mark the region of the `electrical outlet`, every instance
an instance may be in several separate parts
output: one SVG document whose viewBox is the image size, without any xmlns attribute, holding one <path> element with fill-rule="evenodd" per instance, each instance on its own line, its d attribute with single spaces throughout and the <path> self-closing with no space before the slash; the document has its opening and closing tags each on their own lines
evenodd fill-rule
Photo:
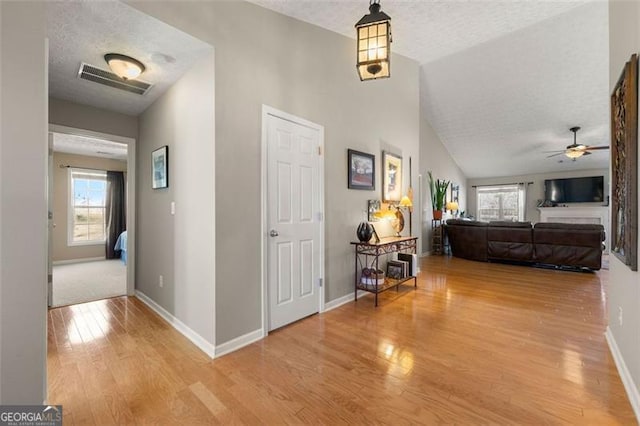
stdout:
<svg viewBox="0 0 640 426">
<path fill-rule="evenodd" d="M 163 288 L 163 275 L 159 275 L 159 283 L 158 281 L 159 287 Z"/>
<path fill-rule="evenodd" d="M 623 311 L 622 307 L 619 307 L 618 310 L 618 321 L 620 326 L 624 325 L 623 324 Z"/>
</svg>

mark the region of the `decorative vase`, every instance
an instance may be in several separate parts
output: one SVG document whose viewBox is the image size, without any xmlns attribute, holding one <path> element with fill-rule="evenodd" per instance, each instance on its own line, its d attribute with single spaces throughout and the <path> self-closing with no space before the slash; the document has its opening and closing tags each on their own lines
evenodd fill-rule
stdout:
<svg viewBox="0 0 640 426">
<path fill-rule="evenodd" d="M 442 210 L 433 210 L 433 219 L 437 220 L 441 220 L 443 215 L 443 214 Z"/>
<path fill-rule="evenodd" d="M 372 225 L 368 222 L 364 222 L 360 223 L 357 229 L 357 235 L 358 239 L 362 242 L 366 242 L 370 240 L 373 234 L 373 230 Z"/>
</svg>

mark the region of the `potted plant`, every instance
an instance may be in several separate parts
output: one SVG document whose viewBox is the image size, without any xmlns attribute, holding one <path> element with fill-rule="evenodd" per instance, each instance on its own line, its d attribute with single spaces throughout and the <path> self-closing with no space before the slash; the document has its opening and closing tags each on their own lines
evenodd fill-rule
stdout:
<svg viewBox="0 0 640 426">
<path fill-rule="evenodd" d="M 433 212 L 433 219 L 442 219 L 443 211 L 445 204 L 446 194 L 450 181 L 447 181 L 438 179 L 434 181 L 431 171 L 429 171 L 428 174 L 429 178 L 429 182 L 431 193 L 431 197 Z"/>
</svg>

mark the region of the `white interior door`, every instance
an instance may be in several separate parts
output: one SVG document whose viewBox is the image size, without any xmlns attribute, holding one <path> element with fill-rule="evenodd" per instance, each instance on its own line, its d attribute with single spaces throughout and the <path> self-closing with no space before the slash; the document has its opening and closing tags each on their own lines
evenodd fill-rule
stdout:
<svg viewBox="0 0 640 426">
<path fill-rule="evenodd" d="M 321 243 L 320 173 L 320 132 L 316 129 L 267 114 L 267 244 L 269 317 L 269 331 L 310 315 L 319 311 L 319 291 L 321 272 Z"/>
</svg>

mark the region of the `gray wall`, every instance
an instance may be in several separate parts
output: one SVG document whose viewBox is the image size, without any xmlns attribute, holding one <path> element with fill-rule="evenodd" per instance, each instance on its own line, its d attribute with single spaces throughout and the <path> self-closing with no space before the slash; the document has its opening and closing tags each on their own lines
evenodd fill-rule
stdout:
<svg viewBox="0 0 640 426">
<path fill-rule="evenodd" d="M 210 343 L 214 344 L 215 301 L 214 296 L 215 268 L 215 162 L 214 63 L 213 54 L 196 64 L 177 82 L 139 117 L 140 133 L 137 148 L 138 192 L 136 289 L 152 299 Z M 169 187 L 165 189 L 151 189 L 151 151 L 165 145 L 169 146 Z M 170 215 L 171 201 L 175 201 L 175 215 Z M 234 211 L 237 203 L 224 206 Z M 159 275 L 163 275 L 163 287 L 159 286 Z"/>
<path fill-rule="evenodd" d="M 613 335 L 627 367 L 636 387 L 636 397 L 640 391 L 640 345 L 640 277 L 638 273 L 632 271 L 614 256 L 610 256 L 610 283 L 608 287 L 608 299 L 609 327 Z M 640 19 L 640 4 L 636 1 L 611 1 L 609 5 L 610 21 L 610 87 L 612 91 L 621 73 L 625 63 L 633 53 L 637 53 L 640 49 L 640 30 L 638 26 Z M 618 318 L 619 307 L 623 309 L 623 325 L 619 325 Z M 640 416 L 640 407 L 636 406 L 636 415 Z"/>
<path fill-rule="evenodd" d="M 78 104 L 70 101 L 53 98 L 49 98 L 49 123 L 54 124 L 108 134 L 128 137 L 136 139 L 138 135 L 138 121 L 137 117 L 131 116 L 102 109 L 90 106 Z"/>
<path fill-rule="evenodd" d="M 431 201 L 431 195 L 427 171 L 431 171 L 434 179 L 448 180 L 460 186 L 459 197 L 459 211 L 467 210 L 466 192 L 467 184 L 467 178 L 451 156 L 426 118 L 421 113 L 420 128 L 420 172 L 421 178 L 419 182 L 421 199 L 416 210 L 422 210 L 421 234 L 422 238 L 422 252 L 427 254 L 431 249 L 431 245 L 433 209 Z M 451 217 L 450 213 L 446 213 L 443 219 Z M 451 199 L 448 190 L 447 200 Z M 424 107 L 421 101 L 421 109 Z"/>
<path fill-rule="evenodd" d="M 349 242 L 355 238 L 355 230 L 369 198 L 380 198 L 380 158 L 382 149 L 390 149 L 407 159 L 410 155 L 414 161 L 414 186 L 417 178 L 419 147 L 419 88 L 418 65 L 413 61 L 394 54 L 392 61 L 392 78 L 380 81 L 360 82 L 355 71 L 355 40 L 331 32 L 244 2 L 243 1 L 165 3 L 157 2 L 127 2 L 138 9 L 209 43 L 216 48 L 216 177 L 215 200 L 218 207 L 216 214 L 216 344 L 222 343 L 261 328 L 261 220 L 260 185 L 261 107 L 265 104 L 325 126 L 325 235 L 326 301 L 332 300 L 353 292 L 353 255 Z M 376 192 L 347 190 L 347 147 L 375 154 L 378 174 Z"/>
<path fill-rule="evenodd" d="M 538 200 L 544 199 L 544 181 L 547 179 L 557 179 L 578 177 L 599 176 L 604 176 L 604 193 L 605 199 L 610 195 L 609 183 L 609 169 L 593 169 L 587 170 L 547 173 L 489 178 L 483 178 L 469 179 L 467 191 L 467 203 L 470 214 L 477 215 L 477 208 L 476 189 L 472 186 L 501 184 L 506 183 L 533 182 L 533 184 L 528 186 L 525 221 L 530 221 L 534 223 L 540 221 L 540 213 L 537 207 Z M 603 205 L 606 203 L 574 203 L 581 206 L 590 205 Z"/>
<path fill-rule="evenodd" d="M 45 4 L 25 2 L 0 2 L 0 65 L 0 312 L 0 404 L 41 404 L 45 397 L 46 375 L 47 217 L 47 184 L 45 171 L 47 162 L 47 64 L 45 44 Z"/>
</svg>

